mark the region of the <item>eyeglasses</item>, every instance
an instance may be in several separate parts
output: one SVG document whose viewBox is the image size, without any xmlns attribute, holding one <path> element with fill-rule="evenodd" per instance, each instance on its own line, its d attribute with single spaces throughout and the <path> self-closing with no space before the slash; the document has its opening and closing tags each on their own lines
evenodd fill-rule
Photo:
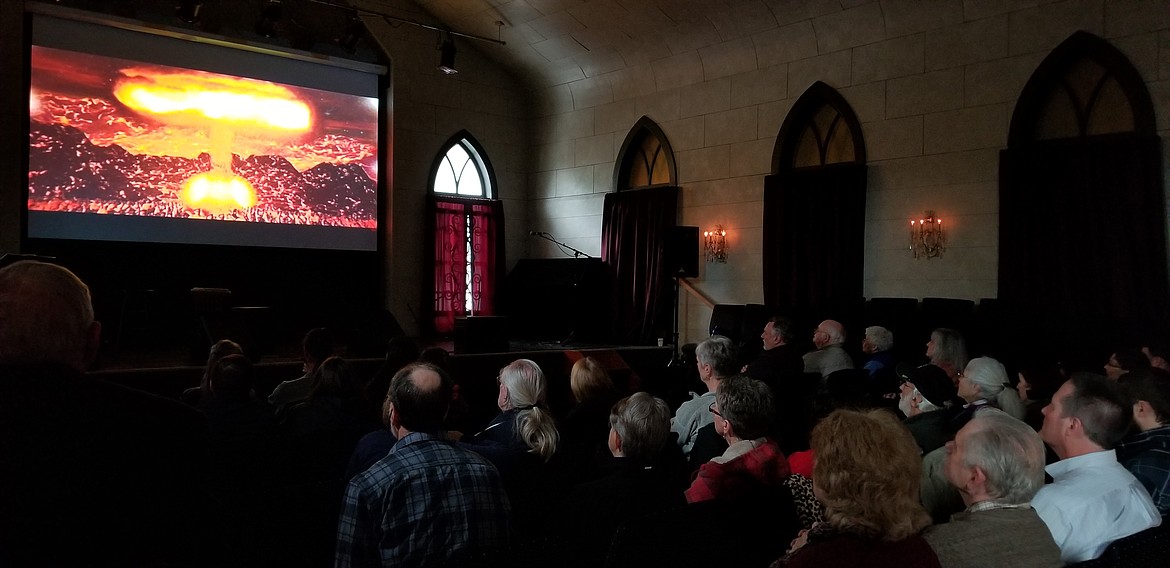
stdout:
<svg viewBox="0 0 1170 568">
<path fill-rule="evenodd" d="M 714 415 L 718 416 L 721 418 L 725 418 L 717 409 L 716 411 L 715 404 L 717 403 L 712 403 L 709 407 L 709 411 Z"/>
</svg>

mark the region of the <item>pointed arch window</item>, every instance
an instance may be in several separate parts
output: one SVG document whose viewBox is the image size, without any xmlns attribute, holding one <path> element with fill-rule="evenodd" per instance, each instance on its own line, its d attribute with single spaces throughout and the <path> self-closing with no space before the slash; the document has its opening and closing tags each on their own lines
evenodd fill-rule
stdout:
<svg viewBox="0 0 1170 568">
<path fill-rule="evenodd" d="M 445 143 L 431 170 L 428 223 L 433 245 L 429 247 L 432 272 L 430 292 L 432 296 L 433 328 L 438 335 L 450 334 L 454 329 L 456 318 L 466 316 L 495 315 L 496 295 L 504 270 L 503 226 L 504 222 L 502 203 L 494 197 L 494 174 L 483 149 L 467 132 L 461 132 Z"/>
<path fill-rule="evenodd" d="M 816 82 L 798 99 L 781 127 L 773 153 L 772 174 L 765 178 L 763 232 L 763 279 L 765 303 L 785 309 L 833 309 L 848 305 L 862 297 L 863 282 L 866 175 L 866 153 L 860 124 L 850 105 L 838 92 L 822 82 Z"/>
<path fill-rule="evenodd" d="M 1050 322 L 1059 331 L 1071 328 L 1060 324 L 1075 311 L 1077 321 L 1096 321 L 1115 328 L 1117 342 L 1138 341 L 1133 330 L 1167 334 L 1167 287 L 1165 221 L 1161 141 L 1157 135 L 1152 102 L 1144 80 L 1126 57 L 1106 41 L 1083 30 L 1071 35 L 1048 55 L 1025 85 L 1012 115 L 1008 145 L 1000 154 L 999 299 L 1038 320 Z"/>
</svg>

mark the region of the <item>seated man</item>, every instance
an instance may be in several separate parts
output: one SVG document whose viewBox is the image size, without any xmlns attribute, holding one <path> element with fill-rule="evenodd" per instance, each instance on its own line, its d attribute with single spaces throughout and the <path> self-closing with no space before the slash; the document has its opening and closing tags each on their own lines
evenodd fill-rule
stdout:
<svg viewBox="0 0 1170 568">
<path fill-rule="evenodd" d="M 312 391 L 312 376 L 318 365 L 333 355 L 335 351 L 332 334 L 326 328 L 317 328 L 308 331 L 302 340 L 302 347 L 303 373 L 301 377 L 282 382 L 276 386 L 267 399 L 268 403 L 279 413 L 283 413 L 286 408 L 295 403 L 307 399 Z"/>
<path fill-rule="evenodd" d="M 1063 384 L 1043 412 L 1044 420 L 1040 435 L 1061 460 L 1045 468 L 1055 481 L 1039 490 L 1032 503 L 1061 549 L 1061 558 L 1066 564 L 1097 558 L 1113 541 L 1159 525 L 1161 517 L 1149 494 L 1137 479 L 1118 462 L 1113 448 L 1125 434 L 1132 421 L 1132 409 L 1116 384 L 1098 375 L 1077 373 Z"/>
<path fill-rule="evenodd" d="M 690 488 L 685 492 L 688 504 L 712 499 L 737 498 L 756 490 L 776 487 L 783 484 L 790 471 L 787 460 L 775 442 L 765 436 L 772 422 L 774 409 L 770 389 L 760 381 L 741 376 L 726 378 L 720 383 L 715 401 L 711 406 L 715 430 L 728 442 L 728 448 L 723 454 L 702 465 Z"/>
<path fill-rule="evenodd" d="M 441 369 L 422 363 L 407 366 L 394 375 L 388 392 L 389 420 L 397 441 L 387 456 L 348 482 L 339 522 L 335 566 L 421 566 L 497 548 L 507 543 L 510 536 L 510 506 L 498 472 L 486 459 L 447 440 L 440 429 L 451 401 L 452 379 Z"/>
<path fill-rule="evenodd" d="M 1161 514 L 1170 513 L 1170 422 L 1170 374 L 1160 369 L 1153 368 L 1128 373 L 1119 378 L 1119 383 L 1133 404 L 1134 423 L 1139 431 L 1117 446 L 1118 461 L 1138 479 L 1149 492 Z"/>
<path fill-rule="evenodd" d="M 923 454 L 929 453 L 943 446 L 952 436 L 954 432 L 950 424 L 954 415 L 953 404 L 957 391 L 950 377 L 941 368 L 927 364 L 910 370 L 908 377 L 902 385 L 898 408 L 906 417 L 904 423 L 913 435 Z"/>
<path fill-rule="evenodd" d="M 854 368 L 852 359 L 842 347 L 846 339 L 844 327 L 839 322 L 832 320 L 825 320 L 819 324 L 814 333 L 813 340 L 816 350 L 803 356 L 804 366 L 804 372 L 820 374 L 823 379 L 837 370 Z"/>
<path fill-rule="evenodd" d="M 735 373 L 736 369 L 736 359 L 734 347 L 730 339 L 720 336 L 713 336 L 696 346 L 696 364 L 700 379 L 708 390 L 701 394 L 692 393 L 692 399 L 680 405 L 671 421 L 671 431 L 677 435 L 677 442 L 684 454 L 689 455 L 700 429 L 714 420 L 709 408 L 715 397 L 715 392 L 719 382 Z"/>
<path fill-rule="evenodd" d="M 950 522 L 930 527 L 923 535 L 936 554 L 943 568 L 983 568 L 991 566 L 1061 567 L 1060 551 L 1043 521 L 1028 503 L 1044 483 L 1045 450 L 1040 436 L 1026 424 L 998 411 L 984 409 L 963 427 L 952 442 L 948 442 L 945 469 L 947 479 L 961 494 L 966 510 L 952 516 Z M 939 369 L 949 384 L 950 379 Z"/>
<path fill-rule="evenodd" d="M 792 343 L 794 337 L 792 320 L 778 316 L 769 319 L 760 336 L 763 344 L 763 352 L 742 369 L 743 374 L 752 378 L 763 381 L 776 390 L 778 382 L 786 377 L 803 373 L 802 353 L 800 346 Z"/>
</svg>

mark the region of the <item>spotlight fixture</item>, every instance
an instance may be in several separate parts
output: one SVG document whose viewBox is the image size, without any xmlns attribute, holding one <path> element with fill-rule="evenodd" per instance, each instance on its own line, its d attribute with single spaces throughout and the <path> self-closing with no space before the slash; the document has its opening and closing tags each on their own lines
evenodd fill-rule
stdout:
<svg viewBox="0 0 1170 568">
<path fill-rule="evenodd" d="M 450 34 L 448 32 L 442 39 L 439 49 L 440 51 L 440 62 L 437 68 L 444 74 L 451 75 L 458 73 L 455 67 L 456 46 Z"/>
<path fill-rule="evenodd" d="M 180 0 L 175 9 L 176 17 L 180 20 L 187 23 L 197 23 L 200 18 L 200 13 L 203 7 L 203 2 L 199 0 Z"/>
<path fill-rule="evenodd" d="M 935 218 L 935 211 L 926 211 L 925 217 L 917 221 L 910 220 L 910 249 L 914 258 L 924 258 L 941 257 L 946 248 L 946 238 L 941 219 Z"/>
<path fill-rule="evenodd" d="M 281 18 L 282 14 L 281 0 L 263 0 L 261 7 L 261 12 L 259 20 L 255 23 L 255 31 L 260 35 L 271 38 L 277 35 L 277 25 Z"/>
<path fill-rule="evenodd" d="M 346 53 L 353 54 L 357 52 L 357 45 L 365 33 L 365 25 L 361 18 L 356 14 L 351 14 L 346 23 L 342 36 L 337 39 L 337 43 Z"/>
<path fill-rule="evenodd" d="M 713 230 L 704 231 L 704 248 L 707 262 L 718 263 L 727 263 L 727 257 L 726 231 L 721 225 L 717 224 Z"/>
</svg>

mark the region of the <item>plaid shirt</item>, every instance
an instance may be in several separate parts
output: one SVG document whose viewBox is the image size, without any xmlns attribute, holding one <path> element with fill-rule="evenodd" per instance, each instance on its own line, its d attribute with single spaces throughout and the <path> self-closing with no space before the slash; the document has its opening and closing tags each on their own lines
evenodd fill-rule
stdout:
<svg viewBox="0 0 1170 568">
<path fill-rule="evenodd" d="M 350 481 L 346 490 L 339 522 L 335 561 L 335 567 L 368 566 L 421 566 L 457 555 L 507 544 L 510 533 L 510 506 L 496 468 L 481 457 L 439 437 L 416 432 L 407 435 L 397 442 L 387 456 Z"/>
<path fill-rule="evenodd" d="M 722 457 L 731 458 L 721 464 L 718 457 L 701 466 L 692 484 L 685 493 L 688 504 L 719 498 L 733 498 L 741 496 L 752 489 L 782 485 L 790 472 L 788 461 L 775 442 L 767 439 L 760 439 L 752 441 L 741 441 L 732 445 Z"/>
<path fill-rule="evenodd" d="M 1170 512 L 1170 424 L 1136 434 L 1116 448 L 1119 462 L 1135 476 L 1149 492 L 1160 513 L 1164 515 Z"/>
</svg>

